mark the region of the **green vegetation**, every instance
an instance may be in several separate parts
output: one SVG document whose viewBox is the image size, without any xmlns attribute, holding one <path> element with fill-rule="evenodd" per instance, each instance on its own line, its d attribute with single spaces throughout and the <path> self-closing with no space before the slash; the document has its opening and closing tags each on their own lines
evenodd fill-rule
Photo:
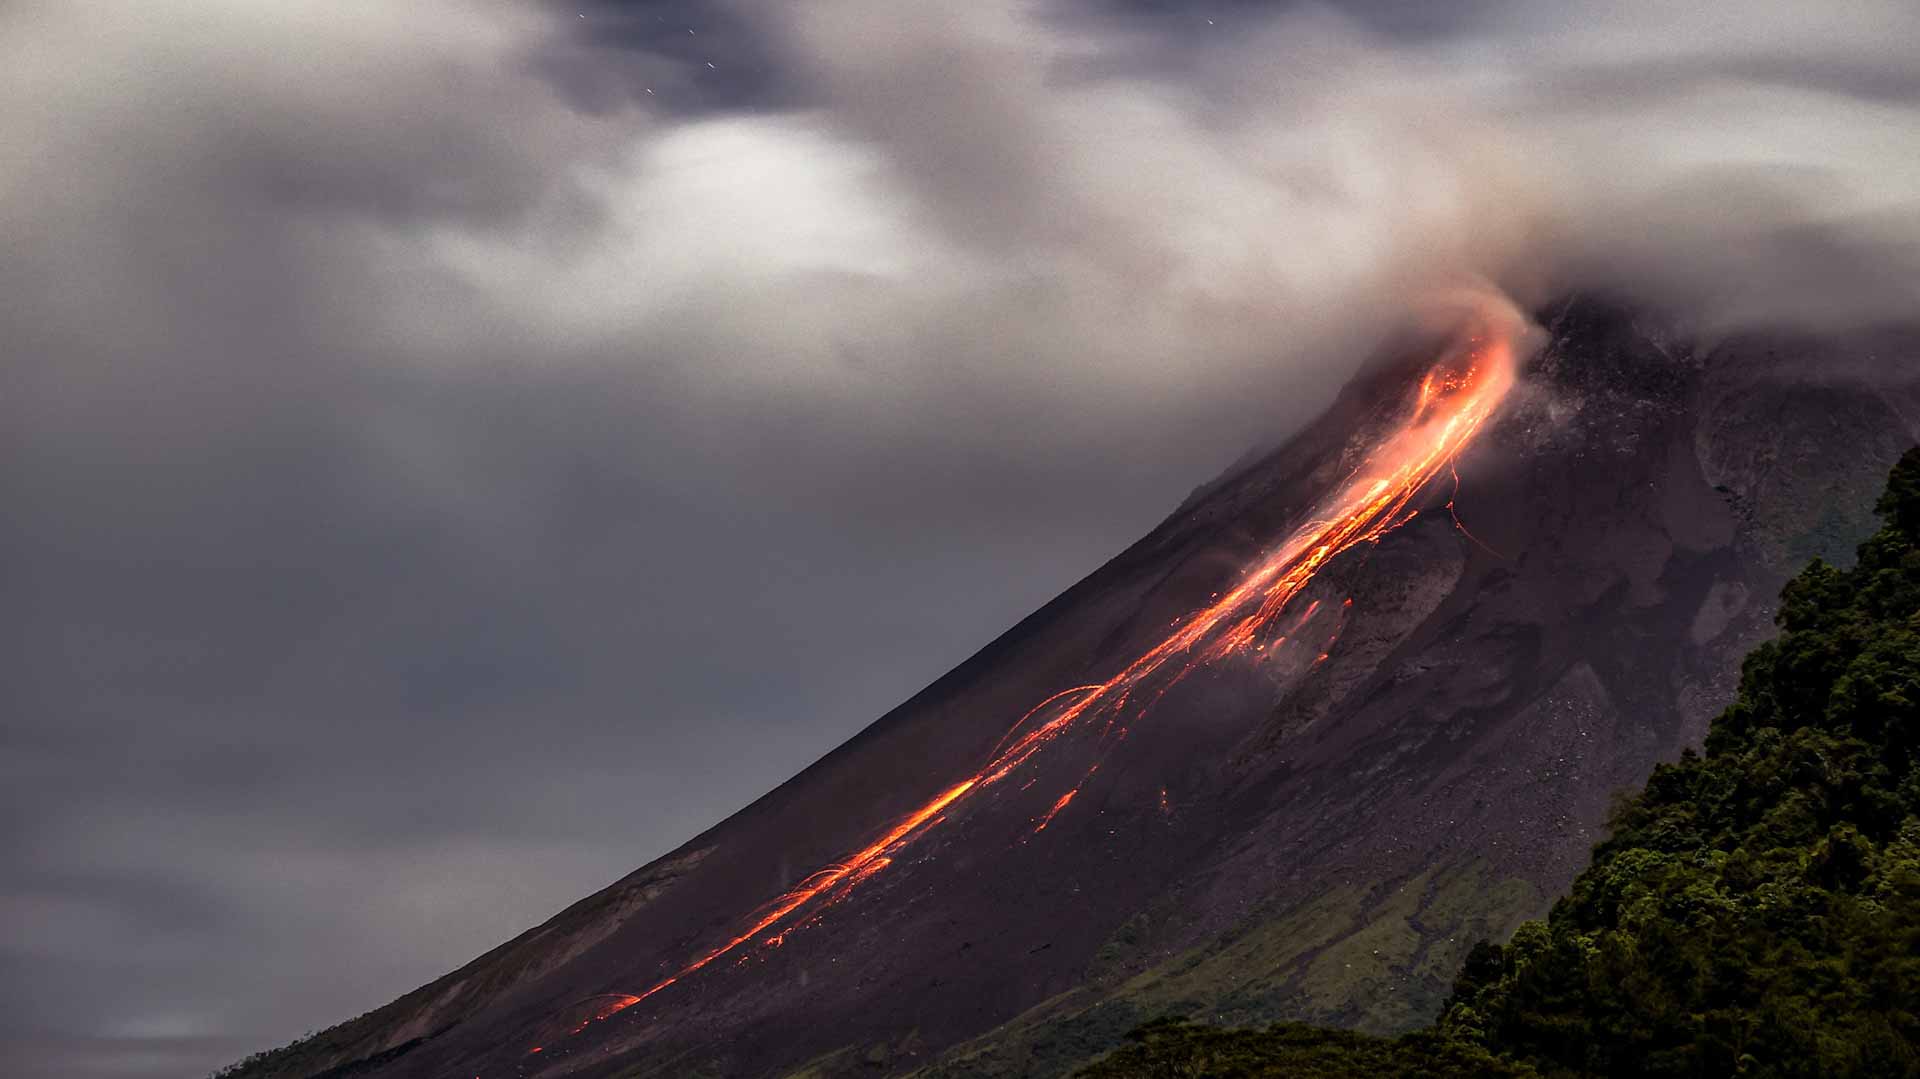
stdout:
<svg viewBox="0 0 1920 1079">
<path fill-rule="evenodd" d="M 1747 657 L 1738 698 L 1712 726 L 1703 751 L 1657 769 L 1641 793 L 1622 803 L 1591 863 L 1543 922 L 1524 923 L 1505 946 L 1474 947 L 1436 1024 L 1394 1040 L 1292 1024 L 1244 1031 L 1165 1021 L 1135 1031 L 1132 1045 L 1079 1072 L 1083 1079 L 1290 1076 L 1920 1076 L 1920 673 L 1920 449 L 1903 457 L 1876 506 L 1884 527 L 1860 547 L 1857 567 L 1846 571 L 1816 561 L 1785 588 L 1778 620 L 1783 634 Z"/>
<path fill-rule="evenodd" d="M 1473 1044 L 1425 1031 L 1390 1040 L 1354 1032 L 1283 1022 L 1262 1030 L 1215 1028 L 1167 1018 L 1140 1028 L 1128 1036 L 1136 1044 L 1077 1074 L 1084 1077 L 1143 1079 L 1262 1079 L 1278 1075 L 1296 1079 L 1343 1079 L 1350 1076 L 1411 1075 L 1513 1077 L 1538 1075 L 1533 1069 L 1516 1066 Z"/>
<path fill-rule="evenodd" d="M 1002 1079 L 1013 1076 L 1060 1076 L 1100 1057 L 1140 1025 L 1168 1015 L 1205 1015 L 1215 1022 L 1251 1024 L 1281 1013 L 1366 1031 L 1405 1030 L 1433 1015 L 1474 939 L 1503 934 L 1545 905 L 1531 884 L 1495 876 L 1479 861 L 1432 869 L 1409 880 L 1378 888 L 1336 887 L 1302 905 L 1279 912 L 1257 912 L 1233 932 L 1128 976 L 1121 961 L 1137 953 L 1149 919 L 1145 914 L 1122 926 L 1097 958 L 1093 977 L 912 1074 L 913 1079 Z M 1365 987 L 1383 988 L 1369 1007 L 1356 1010 L 1350 1002 Z"/>
</svg>

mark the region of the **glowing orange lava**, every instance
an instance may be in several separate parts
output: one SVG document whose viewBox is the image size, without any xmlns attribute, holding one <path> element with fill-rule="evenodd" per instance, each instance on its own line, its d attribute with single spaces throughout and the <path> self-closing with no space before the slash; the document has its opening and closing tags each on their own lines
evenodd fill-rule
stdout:
<svg viewBox="0 0 1920 1079">
<path fill-rule="evenodd" d="M 764 938 L 760 936 L 805 908 L 815 908 L 795 923 L 804 922 L 892 864 L 896 853 L 946 820 L 946 812 L 1006 779 L 1064 732 L 1104 716 L 1108 736 L 1137 690 L 1152 680 L 1160 695 L 1194 669 L 1238 653 L 1257 652 L 1279 642 L 1268 639 L 1290 604 L 1328 563 L 1359 545 L 1373 543 L 1416 516 L 1410 504 L 1479 433 L 1507 395 L 1515 378 L 1512 336 L 1489 321 L 1434 365 L 1421 381 L 1411 417 L 1373 448 L 1355 473 L 1317 507 L 1314 515 L 1246 572 L 1237 586 L 1210 599 L 1208 606 L 1174 622 L 1173 633 L 1105 681 L 1064 690 L 1041 702 L 1012 725 L 985 765 L 891 826 L 870 844 L 811 876 L 758 910 L 744 929 L 639 993 L 614 995 L 573 1033 L 642 1002 L 758 938 L 761 947 L 778 947 L 794 924 Z M 1072 789 L 1059 796 L 1032 831 L 1042 832 L 1067 808 L 1099 765 L 1097 759 Z M 1341 607 L 1339 622 L 1312 664 L 1324 663 L 1353 603 L 1350 599 Z M 1317 600 L 1284 629 L 1287 636 L 1303 631 L 1319 606 Z M 1066 701 L 1041 723 L 1035 719 Z M 1161 810 L 1168 811 L 1167 794 L 1161 791 Z"/>
</svg>

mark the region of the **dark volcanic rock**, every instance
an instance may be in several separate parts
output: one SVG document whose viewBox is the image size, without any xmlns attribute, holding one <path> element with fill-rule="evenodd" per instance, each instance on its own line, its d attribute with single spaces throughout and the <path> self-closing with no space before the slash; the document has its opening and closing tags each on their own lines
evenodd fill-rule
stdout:
<svg viewBox="0 0 1920 1079">
<path fill-rule="evenodd" d="M 1585 299 L 1542 312 L 1547 339 L 1500 418 L 1459 461 L 1459 493 L 1444 475 L 1423 498 L 1417 520 L 1328 566 L 1303 598 L 1327 601 L 1300 636 L 1339 639 L 1321 664 L 1309 650 L 1258 665 L 1226 662 L 1185 680 L 1141 718 L 1044 834 L 1031 825 L 1089 763 L 1071 741 L 1034 760 L 1032 789 L 1006 784 L 906 851 L 901 862 L 774 948 L 727 959 L 575 1037 L 565 1031 L 597 1007 L 593 994 L 639 991 L 737 931 L 752 910 L 983 764 L 1013 719 L 1056 690 L 1108 676 L 1220 590 L 1350 469 L 1384 405 L 1405 395 L 1406 364 L 1377 363 L 1307 432 L 1202 489 L 1149 536 L 826 758 L 678 851 L 431 986 L 255 1067 L 254 1074 L 407 1076 L 624 1075 L 1052 1075 L 1105 1048 L 1139 1020 L 1172 1011 L 1242 1021 L 1291 1016 L 1387 1031 L 1429 1019 L 1469 945 L 1539 913 L 1584 862 L 1615 794 L 1699 737 L 1734 685 L 1739 657 L 1771 628 L 1771 597 L 1805 557 L 1843 557 L 1869 527 L 1865 513 L 1885 471 L 1920 431 L 1920 338 L 1889 333 L 1835 341 L 1764 335 L 1705 344 L 1617 306 Z"/>
</svg>

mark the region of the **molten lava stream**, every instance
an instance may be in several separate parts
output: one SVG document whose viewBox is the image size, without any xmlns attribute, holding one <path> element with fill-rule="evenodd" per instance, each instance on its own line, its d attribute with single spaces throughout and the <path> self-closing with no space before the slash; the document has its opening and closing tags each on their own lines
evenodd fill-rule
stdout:
<svg viewBox="0 0 1920 1079">
<path fill-rule="evenodd" d="M 613 994 L 571 1033 L 625 1011 L 745 946 L 778 947 L 787 930 L 760 938 L 793 915 L 807 910 L 800 922 L 842 899 L 894 863 L 897 852 L 948 819 L 948 811 L 1001 782 L 1058 737 L 1085 721 L 1105 716 L 1111 731 L 1137 690 L 1153 680 L 1161 692 L 1199 666 L 1259 648 L 1266 635 L 1320 570 L 1349 549 L 1374 542 L 1415 516 L 1408 504 L 1474 439 L 1505 398 L 1515 379 L 1512 334 L 1487 325 L 1437 362 L 1421 381 L 1412 415 L 1374 447 L 1354 474 L 1316 508 L 1312 517 L 1246 572 L 1239 584 L 1175 625 L 1170 635 L 1105 681 L 1065 690 L 1041 702 L 1015 723 L 985 765 L 898 821 L 867 846 L 816 873 L 759 909 L 739 932 L 639 993 Z M 1098 761 L 1071 788 L 1059 796 L 1033 831 L 1042 832 L 1072 801 Z M 1042 724 L 1026 727 L 1036 716 L 1069 698 L 1073 698 Z M 1313 616 L 1311 606 L 1288 631 L 1298 630 Z"/>
</svg>

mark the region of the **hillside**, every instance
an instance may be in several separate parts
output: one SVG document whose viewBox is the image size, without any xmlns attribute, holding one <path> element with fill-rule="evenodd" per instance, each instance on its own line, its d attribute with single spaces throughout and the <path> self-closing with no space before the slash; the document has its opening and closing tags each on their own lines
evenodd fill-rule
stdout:
<svg viewBox="0 0 1920 1079">
<path fill-rule="evenodd" d="M 1920 1076 L 1920 642 L 1920 452 L 1917 448 L 1898 463 L 1876 508 L 1883 524 L 1847 570 L 1816 561 L 1785 587 L 1777 619 L 1782 635 L 1749 653 L 1735 700 L 1711 725 L 1703 750 L 1661 767 L 1613 816 L 1611 833 L 1546 920 L 1523 923 L 1504 947 L 1482 942 L 1469 954 L 1437 1025 L 1392 1041 L 1287 1024 L 1264 1030 L 1232 1030 L 1165 1021 L 1135 1032 L 1136 1044 L 1081 1072 L 1082 1079 L 1377 1075 Z"/>
<path fill-rule="evenodd" d="M 1773 630 L 1770 598 L 1809 555 L 1841 556 L 1870 531 L 1872 493 L 1920 428 L 1920 348 L 1913 333 L 1819 339 L 1775 333 L 1705 340 L 1645 311 L 1587 296 L 1548 306 L 1510 348 L 1511 376 L 1472 421 L 1374 506 L 1362 482 L 1404 434 L 1440 430 L 1424 410 L 1475 399 L 1446 361 L 1487 342 L 1459 325 L 1397 336 L 1307 429 L 1204 486 L 1140 541 L 820 761 L 667 856 L 420 991 L 239 1069 L 243 1077 L 448 1076 L 982 1077 L 1063 1075 L 1108 1051 L 1141 1023 L 1172 1013 L 1237 1025 L 1292 1019 L 1387 1035 L 1418 1027 L 1438 1013 L 1475 939 L 1505 937 L 1569 887 L 1606 825 L 1611 799 L 1699 741 L 1738 681 L 1740 657 Z"/>
</svg>

